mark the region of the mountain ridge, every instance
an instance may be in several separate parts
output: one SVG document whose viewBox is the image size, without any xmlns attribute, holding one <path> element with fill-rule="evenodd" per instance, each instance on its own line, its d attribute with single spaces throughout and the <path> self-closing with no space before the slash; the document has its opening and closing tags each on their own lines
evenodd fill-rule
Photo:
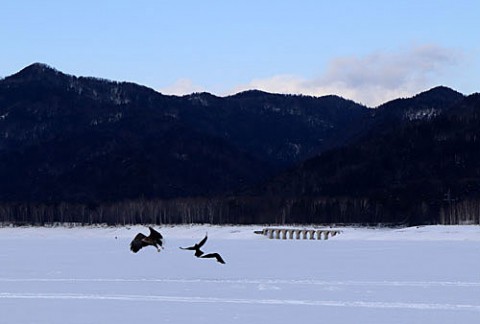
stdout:
<svg viewBox="0 0 480 324">
<path fill-rule="evenodd" d="M 0 200 L 36 200 L 59 201 L 73 197 L 79 201 L 144 197 L 165 197 L 186 196 L 228 192 L 263 179 L 283 168 L 335 145 L 328 141 L 345 142 L 350 134 L 336 132 L 336 125 L 345 120 L 350 121 L 354 129 L 361 127 L 363 119 L 368 118 L 367 109 L 350 101 L 337 98 L 336 107 L 330 108 L 331 97 L 327 99 L 262 93 L 261 101 L 245 98 L 241 95 L 223 98 L 204 93 L 185 96 L 166 96 L 149 88 L 131 83 L 67 75 L 44 64 L 34 64 L 0 81 L 0 153 L 0 162 L 3 174 L 13 185 L 5 186 L 0 193 Z M 129 159 L 129 155 L 137 156 L 131 172 L 139 172 L 142 167 L 155 186 L 127 194 L 109 195 L 107 188 L 132 187 L 145 188 L 133 174 L 124 174 L 120 161 Z M 109 165 L 115 171 L 111 181 L 118 184 L 110 186 L 102 176 L 102 169 Z M 155 157 L 146 153 L 152 140 L 159 145 L 153 147 Z M 156 171 L 159 165 L 172 171 L 166 174 Z M 212 172 L 210 183 L 199 174 Z M 67 150 L 72 157 L 68 162 L 63 156 L 62 150 Z M 62 184 L 63 191 L 53 189 L 55 183 Z M 42 155 L 43 148 L 49 148 L 49 156 Z M 91 186 L 81 181 L 90 178 Z M 101 157 L 106 161 L 91 162 Z M 23 179 L 21 174 L 29 174 L 28 179 Z M 131 147 L 129 152 L 124 151 L 122 147 Z M 184 171 L 176 171 L 175 164 Z M 82 167 L 88 160 L 89 168 Z M 192 172 L 198 176 L 188 177 Z M 71 183 L 63 179 L 74 179 Z"/>
<path fill-rule="evenodd" d="M 206 92 L 179 96 L 167 96 L 145 86 L 96 78 L 70 76 L 44 64 L 34 64 L 0 81 L 0 178 L 4 179 L 0 191 L 0 203 L 66 203 L 99 205 L 140 199 L 144 204 L 161 198 L 171 201 L 170 209 L 180 214 L 191 208 L 199 213 L 208 206 L 211 213 L 218 212 L 222 220 L 323 223 L 334 222 L 408 222 L 417 223 L 438 221 L 453 211 L 445 203 L 445 197 L 458 203 L 477 197 L 480 169 L 475 165 L 477 137 L 478 94 L 466 96 L 445 86 L 438 86 L 411 97 L 393 100 L 373 109 L 335 95 L 321 97 L 275 94 L 252 89 L 222 98 Z M 176 200 L 192 198 L 187 209 L 179 209 Z M 413 215 L 406 221 L 405 214 Z"/>
<path fill-rule="evenodd" d="M 349 217 L 362 221 L 376 222 L 380 220 L 393 222 L 432 223 L 445 221 L 447 214 L 454 223 L 461 218 L 478 224 L 478 214 L 469 208 L 475 208 L 480 202 L 480 157 L 479 127 L 480 95 L 473 94 L 454 104 L 434 118 L 414 120 L 408 123 L 398 123 L 390 128 L 368 134 L 351 145 L 335 149 L 305 161 L 288 171 L 280 174 L 262 187 L 250 194 L 258 196 L 276 196 L 297 200 L 303 196 L 303 209 L 318 200 L 337 206 L 330 206 L 330 213 L 340 213 L 340 201 L 349 202 L 351 208 Z M 463 206 L 468 212 L 458 210 L 457 204 L 462 204 L 469 200 L 470 207 Z M 352 207 L 356 202 L 360 206 Z M 323 204 L 317 201 L 318 207 Z"/>
</svg>

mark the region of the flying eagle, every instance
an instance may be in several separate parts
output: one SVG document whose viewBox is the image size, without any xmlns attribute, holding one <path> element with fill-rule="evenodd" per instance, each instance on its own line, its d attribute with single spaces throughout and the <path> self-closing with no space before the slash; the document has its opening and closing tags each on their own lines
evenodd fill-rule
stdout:
<svg viewBox="0 0 480 324">
<path fill-rule="evenodd" d="M 195 256 L 198 258 L 215 258 L 219 263 L 224 264 L 225 264 L 225 262 L 220 255 L 221 254 L 215 253 L 211 253 L 205 254 L 200 248 L 204 245 L 207 240 L 207 233 L 204 238 L 198 243 L 192 246 L 188 247 L 180 247 L 180 249 L 187 250 L 194 250 L 195 252 Z"/>
<path fill-rule="evenodd" d="M 160 252 L 163 247 L 163 237 L 161 234 L 151 227 L 149 227 L 150 232 L 149 236 L 145 236 L 144 234 L 140 233 L 138 233 L 132 241 L 130 245 L 130 247 L 131 251 L 135 253 L 139 251 L 143 247 L 151 245 L 157 248 L 157 251 Z"/>
</svg>

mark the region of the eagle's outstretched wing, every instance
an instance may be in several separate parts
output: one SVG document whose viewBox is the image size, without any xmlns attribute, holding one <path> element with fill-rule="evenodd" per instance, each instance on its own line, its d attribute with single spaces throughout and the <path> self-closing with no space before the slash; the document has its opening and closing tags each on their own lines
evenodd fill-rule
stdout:
<svg viewBox="0 0 480 324">
<path fill-rule="evenodd" d="M 150 231 L 150 233 L 148 237 L 149 241 L 153 243 L 154 247 L 156 244 L 160 246 L 160 248 L 163 248 L 163 236 L 157 231 L 151 227 L 149 227 Z M 158 247 L 157 248 L 158 250 Z"/>
<path fill-rule="evenodd" d="M 139 251 L 142 247 L 146 246 L 145 242 L 143 241 L 146 237 L 144 234 L 140 233 L 138 233 L 132 241 L 130 245 L 130 247 L 131 251 L 135 253 Z"/>
<path fill-rule="evenodd" d="M 217 261 L 218 262 L 222 264 L 225 264 L 225 262 L 221 256 L 217 253 L 207 253 L 209 254 L 204 254 L 199 258 L 215 258 Z"/>
<path fill-rule="evenodd" d="M 149 227 L 150 232 L 149 237 L 154 240 L 162 240 L 163 238 L 163 236 L 157 231 L 151 227 Z"/>
</svg>

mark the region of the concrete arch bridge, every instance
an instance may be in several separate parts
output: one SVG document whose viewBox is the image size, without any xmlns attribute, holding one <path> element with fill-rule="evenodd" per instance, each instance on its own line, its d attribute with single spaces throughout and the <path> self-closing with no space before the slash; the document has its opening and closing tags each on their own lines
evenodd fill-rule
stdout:
<svg viewBox="0 0 480 324">
<path fill-rule="evenodd" d="M 342 232 L 338 230 L 322 229 L 306 229 L 284 228 L 274 228 L 268 227 L 259 231 L 255 231 L 256 234 L 264 235 L 271 239 L 297 239 L 326 240 L 337 235 Z"/>
</svg>

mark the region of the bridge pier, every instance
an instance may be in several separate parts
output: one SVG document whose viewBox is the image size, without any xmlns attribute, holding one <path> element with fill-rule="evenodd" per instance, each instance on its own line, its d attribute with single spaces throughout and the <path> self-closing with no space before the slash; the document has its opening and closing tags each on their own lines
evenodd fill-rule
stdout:
<svg viewBox="0 0 480 324">
<path fill-rule="evenodd" d="M 317 230 L 316 235 L 317 233 L 317 240 L 321 240 L 322 238 L 322 233 L 325 231 L 321 230 Z"/>
<path fill-rule="evenodd" d="M 307 239 L 307 236 L 308 232 L 309 231 L 305 230 L 300 231 L 302 232 L 302 239 Z"/>
<path fill-rule="evenodd" d="M 294 234 L 295 230 L 291 229 L 287 230 L 289 235 L 289 239 L 293 239 Z"/>
<path fill-rule="evenodd" d="M 273 239 L 274 231 L 273 229 L 267 229 L 267 235 L 269 239 Z"/>
</svg>

